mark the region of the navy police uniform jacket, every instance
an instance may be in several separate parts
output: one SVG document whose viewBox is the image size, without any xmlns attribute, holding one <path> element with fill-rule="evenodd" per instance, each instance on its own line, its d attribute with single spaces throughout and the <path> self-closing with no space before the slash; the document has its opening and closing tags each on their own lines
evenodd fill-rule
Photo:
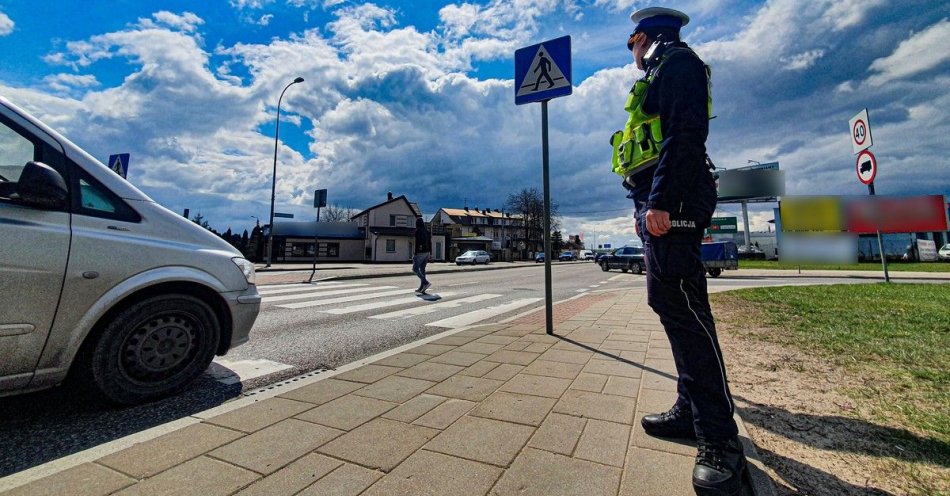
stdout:
<svg viewBox="0 0 950 496">
<path fill-rule="evenodd" d="M 638 229 L 643 241 L 696 243 L 701 240 L 704 229 L 709 226 L 716 204 L 716 192 L 715 183 L 706 160 L 705 140 L 708 134 L 709 117 L 708 94 L 709 90 L 708 77 L 705 64 L 684 42 L 674 42 L 658 49 L 664 51 L 654 58 L 659 65 L 647 93 L 643 108 L 645 112 L 659 114 L 663 139 L 657 165 L 636 174 L 624 184 L 636 204 Z M 654 240 L 647 230 L 644 218 L 647 210 L 651 208 L 670 212 L 672 227 L 669 233 Z"/>
</svg>

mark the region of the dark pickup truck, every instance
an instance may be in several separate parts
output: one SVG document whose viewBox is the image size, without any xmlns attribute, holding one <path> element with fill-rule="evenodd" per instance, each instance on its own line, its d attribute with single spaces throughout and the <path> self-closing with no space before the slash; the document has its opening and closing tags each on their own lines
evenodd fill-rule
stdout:
<svg viewBox="0 0 950 496">
<path fill-rule="evenodd" d="M 602 256 L 598 261 L 603 271 L 608 271 L 611 269 L 619 269 L 623 272 L 631 271 L 636 274 L 641 274 L 645 269 L 643 249 L 642 247 L 625 246 L 617 249 L 607 255 Z"/>
</svg>

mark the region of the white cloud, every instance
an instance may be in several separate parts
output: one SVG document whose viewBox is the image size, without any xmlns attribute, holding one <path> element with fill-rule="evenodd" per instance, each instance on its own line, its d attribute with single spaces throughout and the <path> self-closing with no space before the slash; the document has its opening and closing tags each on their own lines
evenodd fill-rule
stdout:
<svg viewBox="0 0 950 496">
<path fill-rule="evenodd" d="M 950 44 L 950 21 L 946 18 L 937 23 L 901 42 L 891 55 L 877 59 L 870 65 L 869 70 L 876 73 L 867 79 L 867 84 L 871 86 L 880 86 L 896 80 L 903 79 L 933 69 L 950 60 L 950 52 L 947 48 Z"/>
<path fill-rule="evenodd" d="M 4 36 L 8 35 L 13 32 L 15 24 L 4 12 L 0 12 L 0 36 Z"/>
<path fill-rule="evenodd" d="M 263 26 L 268 26 L 270 22 L 274 17 L 274 15 L 272 14 L 265 14 L 267 15 L 262 15 L 258 21 L 257 22 L 258 25 Z"/>
<path fill-rule="evenodd" d="M 783 57 L 795 58 L 820 49 L 829 32 L 837 32 L 854 26 L 864 21 L 869 13 L 886 4 L 885 0 L 819 0 L 808 2 L 801 2 L 797 0 L 772 0 L 745 19 L 740 30 L 733 35 L 699 45 L 700 53 L 710 61 L 729 61 L 755 66 L 770 66 L 773 60 Z"/>
<path fill-rule="evenodd" d="M 811 50 L 795 55 L 787 57 L 781 57 L 779 60 L 786 65 L 786 70 L 798 70 L 807 69 L 814 65 L 818 59 L 819 59 L 825 54 L 825 50 L 819 49 Z"/>
<path fill-rule="evenodd" d="M 52 90 L 60 92 L 68 92 L 74 89 L 81 89 L 99 86 L 100 84 L 94 75 L 80 75 L 60 73 L 60 74 L 51 75 L 47 76 L 43 79 Z"/>
</svg>

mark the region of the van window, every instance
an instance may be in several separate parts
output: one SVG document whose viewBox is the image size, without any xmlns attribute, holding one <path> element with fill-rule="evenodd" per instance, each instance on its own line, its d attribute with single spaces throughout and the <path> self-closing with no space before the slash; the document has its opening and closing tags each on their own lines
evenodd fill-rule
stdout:
<svg viewBox="0 0 950 496">
<path fill-rule="evenodd" d="M 113 219 L 128 222 L 139 222 L 142 218 L 119 197 L 107 189 L 75 164 L 72 164 L 73 175 L 76 179 L 73 190 L 79 193 L 73 197 L 73 209 L 76 214 Z"/>
<path fill-rule="evenodd" d="M 15 194 L 20 176 L 27 163 L 31 161 L 41 162 L 51 167 L 61 174 L 65 180 L 67 176 L 64 165 L 65 161 L 60 147 L 52 145 L 33 135 L 14 122 L 0 115 L 0 201 L 16 201 Z"/>
</svg>

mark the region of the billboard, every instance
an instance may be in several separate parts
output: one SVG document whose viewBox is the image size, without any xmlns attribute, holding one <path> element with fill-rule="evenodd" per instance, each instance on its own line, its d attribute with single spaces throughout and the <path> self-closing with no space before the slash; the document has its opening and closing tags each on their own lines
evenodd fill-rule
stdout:
<svg viewBox="0 0 950 496">
<path fill-rule="evenodd" d="M 748 200 L 758 198 L 773 198 L 785 195 L 785 184 L 784 171 L 770 168 L 761 168 L 759 169 L 739 169 L 718 171 L 717 183 L 717 198 L 719 202 Z"/>
<path fill-rule="evenodd" d="M 809 197 L 784 197 L 780 205 L 781 228 L 783 232 L 848 232 L 857 234 L 890 233 L 935 232 L 948 230 L 948 216 L 945 207 L 945 201 L 943 195 L 925 195 L 910 197 L 884 196 L 863 196 L 859 197 L 835 196 Z"/>
</svg>

